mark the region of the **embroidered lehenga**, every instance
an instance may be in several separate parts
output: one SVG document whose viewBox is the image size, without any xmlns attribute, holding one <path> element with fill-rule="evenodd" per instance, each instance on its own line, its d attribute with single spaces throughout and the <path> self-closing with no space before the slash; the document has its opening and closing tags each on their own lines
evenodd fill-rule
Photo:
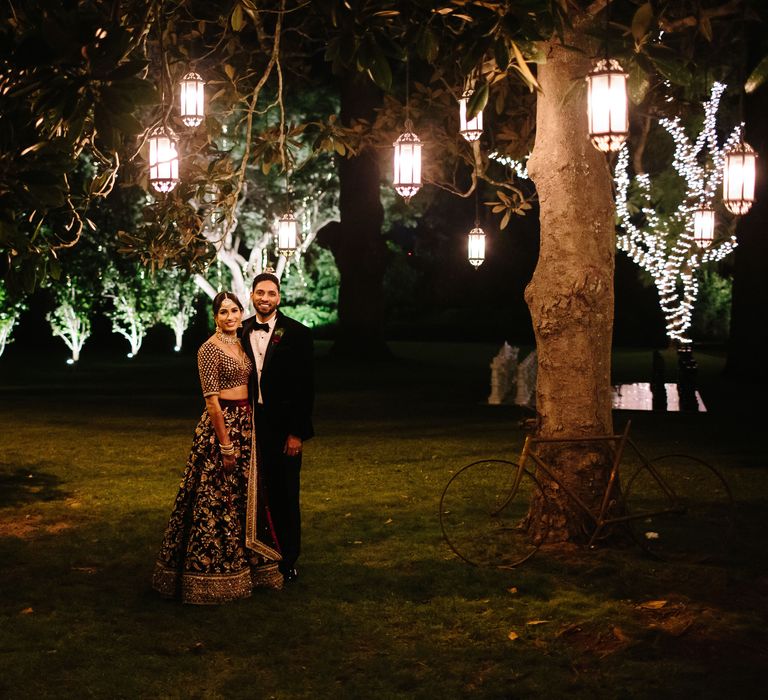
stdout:
<svg viewBox="0 0 768 700">
<path fill-rule="evenodd" d="M 153 587 L 164 596 L 178 598 L 186 603 L 213 604 L 250 596 L 254 587 L 281 588 L 283 579 L 276 564 L 281 558 L 259 474 L 253 418 L 249 401 L 219 399 L 230 439 L 240 453 L 234 470 L 228 474 L 224 472 L 217 436 L 207 411 L 202 416 L 196 428 L 193 444 L 175 503 L 154 570 Z M 243 366 L 209 340 L 199 349 L 198 363 L 204 395 L 218 394 L 219 390 L 244 384 L 253 368 L 246 355 Z"/>
</svg>

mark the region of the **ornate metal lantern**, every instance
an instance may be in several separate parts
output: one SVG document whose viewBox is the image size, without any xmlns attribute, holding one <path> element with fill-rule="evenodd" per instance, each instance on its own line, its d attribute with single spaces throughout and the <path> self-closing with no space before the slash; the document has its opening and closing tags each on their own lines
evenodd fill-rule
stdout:
<svg viewBox="0 0 768 700">
<path fill-rule="evenodd" d="M 486 236 L 482 228 L 476 226 L 468 233 L 468 261 L 477 269 L 485 261 L 485 240 Z"/>
<path fill-rule="evenodd" d="M 460 133 L 467 141 L 471 142 L 480 138 L 483 132 L 483 113 L 480 109 L 471 120 L 467 120 L 467 107 L 469 100 L 473 93 L 473 90 L 466 90 L 459 100 L 460 124 Z"/>
<path fill-rule="evenodd" d="M 149 133 L 149 182 L 156 191 L 166 193 L 172 191 L 179 181 L 179 159 L 176 138 L 174 132 L 160 124 Z"/>
<path fill-rule="evenodd" d="M 205 84 L 201 76 L 195 72 L 189 72 L 182 79 L 180 83 L 180 115 L 183 122 L 190 127 L 195 127 L 199 126 L 205 116 L 204 107 L 204 88 Z"/>
<path fill-rule="evenodd" d="M 694 239 L 698 246 L 703 249 L 708 248 L 712 243 L 714 239 L 715 227 L 715 213 L 713 209 L 707 206 L 702 206 L 694 211 Z"/>
<path fill-rule="evenodd" d="M 737 215 L 742 215 L 747 213 L 755 200 L 756 154 L 750 145 L 743 141 L 726 153 L 724 160 L 723 185 L 723 202 L 729 211 Z"/>
<path fill-rule="evenodd" d="M 289 211 L 280 217 L 278 221 L 277 242 L 278 252 L 286 257 L 290 257 L 296 251 L 298 242 L 298 222 L 291 211 Z"/>
<path fill-rule="evenodd" d="M 627 91 L 627 75 L 616 60 L 606 58 L 597 61 L 594 68 L 586 77 L 588 85 L 588 109 L 589 135 L 593 144 L 598 150 L 606 152 L 619 150 L 629 131 Z"/>
<path fill-rule="evenodd" d="M 421 157 L 422 143 L 416 134 L 412 132 L 413 125 L 409 118 L 405 120 L 405 131 L 394 143 L 394 164 L 393 185 L 396 191 L 405 199 L 406 203 L 418 192 L 422 185 L 421 172 Z"/>
</svg>

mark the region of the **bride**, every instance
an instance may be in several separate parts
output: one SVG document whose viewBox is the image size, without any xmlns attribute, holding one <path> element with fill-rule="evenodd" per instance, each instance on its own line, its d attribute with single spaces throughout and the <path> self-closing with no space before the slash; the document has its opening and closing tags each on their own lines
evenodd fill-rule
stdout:
<svg viewBox="0 0 768 700">
<path fill-rule="evenodd" d="M 197 425 L 191 451 L 155 566 L 152 587 L 164 596 L 195 604 L 215 604 L 250 596 L 254 587 L 282 588 L 283 578 L 277 567 L 281 557 L 263 487 L 259 477 L 253 418 L 248 397 L 248 380 L 253 368 L 237 337 L 244 307 L 232 292 L 223 291 L 214 298 L 212 307 L 217 331 L 198 350 L 198 366 L 206 409 Z"/>
</svg>

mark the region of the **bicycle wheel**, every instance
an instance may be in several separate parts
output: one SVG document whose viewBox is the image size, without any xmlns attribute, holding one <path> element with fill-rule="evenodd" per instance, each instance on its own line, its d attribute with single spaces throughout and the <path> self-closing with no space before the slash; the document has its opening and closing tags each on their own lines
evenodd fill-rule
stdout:
<svg viewBox="0 0 768 700">
<path fill-rule="evenodd" d="M 648 552 L 659 559 L 697 563 L 726 561 L 734 529 L 733 500 L 728 485 L 716 469 L 702 460 L 691 456 L 672 454 L 649 460 L 649 468 L 641 467 L 630 480 L 626 489 L 627 513 L 638 517 L 627 522 L 636 541 Z"/>
<path fill-rule="evenodd" d="M 535 553 L 546 537 L 546 533 L 535 540 L 529 535 L 527 525 L 529 505 L 534 494 L 545 497 L 535 477 L 525 469 L 519 483 L 514 487 L 519 465 L 505 460 L 483 460 L 465 466 L 450 479 L 442 493 L 439 512 L 441 529 L 445 540 L 454 553 L 471 565 L 510 568 L 522 563 Z"/>
</svg>

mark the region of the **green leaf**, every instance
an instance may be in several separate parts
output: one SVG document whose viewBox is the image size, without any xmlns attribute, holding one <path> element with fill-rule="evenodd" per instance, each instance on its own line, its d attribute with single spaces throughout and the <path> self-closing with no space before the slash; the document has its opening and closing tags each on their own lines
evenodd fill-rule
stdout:
<svg viewBox="0 0 768 700">
<path fill-rule="evenodd" d="M 390 91 L 392 80 L 392 74 L 387 60 L 383 55 L 377 58 L 369 69 L 368 73 L 374 83 L 384 91 Z"/>
<path fill-rule="evenodd" d="M 469 45 L 459 60 L 459 65 L 460 69 L 463 74 L 469 74 L 476 68 L 483 57 L 486 47 L 484 42 L 478 41 Z"/>
<path fill-rule="evenodd" d="M 761 86 L 765 82 L 768 77 L 768 55 L 766 55 L 758 64 L 748 77 L 744 87 L 746 93 L 751 94 Z"/>
<path fill-rule="evenodd" d="M 385 91 L 389 91 L 392 81 L 392 75 L 388 60 L 381 48 L 374 38 L 369 33 L 361 45 L 358 54 L 358 60 L 362 68 L 367 69 L 368 74 L 376 85 Z"/>
<path fill-rule="evenodd" d="M 159 95 L 153 83 L 147 80 L 137 77 L 131 77 L 120 82 L 120 90 L 124 92 L 129 93 L 134 106 L 156 104 L 159 100 Z"/>
<path fill-rule="evenodd" d="M 633 17 L 631 27 L 631 31 L 634 38 L 637 43 L 641 42 L 648 32 L 653 16 L 653 10 L 650 2 L 647 2 L 638 8 Z"/>
<path fill-rule="evenodd" d="M 233 11 L 230 19 L 230 23 L 233 31 L 238 32 L 243 28 L 243 10 L 242 6 L 238 3 L 235 7 Z"/>
<path fill-rule="evenodd" d="M 123 91 L 109 86 L 102 86 L 100 89 L 100 104 L 114 114 L 129 113 L 133 110 L 134 104 L 129 95 Z"/>
<path fill-rule="evenodd" d="M 709 42 L 711 42 L 713 38 L 713 31 L 710 19 L 706 16 L 701 16 L 699 23 L 699 31 L 705 38 Z"/>
<path fill-rule="evenodd" d="M 57 260 L 51 260 L 50 264 L 49 273 L 52 278 L 57 281 L 61 279 L 62 269 L 61 263 Z"/>
<path fill-rule="evenodd" d="M 131 60 L 121 64 L 107 75 L 107 78 L 111 81 L 118 81 L 135 75 L 141 71 L 147 66 L 148 62 L 144 60 Z"/>
<path fill-rule="evenodd" d="M 429 26 L 426 26 L 421 35 L 418 48 L 420 56 L 429 63 L 433 63 L 437 58 L 439 51 L 439 45 L 436 36 Z"/>
<path fill-rule="evenodd" d="M 485 82 L 478 88 L 476 88 L 470 97 L 467 103 L 467 120 L 471 120 L 480 112 L 484 109 L 488 101 L 489 93 L 489 84 Z"/>
<path fill-rule="evenodd" d="M 541 90 L 541 88 L 537 80 L 530 70 L 523 56 L 516 43 L 512 42 L 512 46 L 515 56 L 517 67 L 532 93 L 534 89 Z"/>
<path fill-rule="evenodd" d="M 650 81 L 647 74 L 639 64 L 633 61 L 629 67 L 627 85 L 628 96 L 631 102 L 636 105 L 642 103 L 650 87 Z"/>
<path fill-rule="evenodd" d="M 20 155 L 23 156 L 40 150 L 48 146 L 50 142 L 46 141 L 42 141 L 34 144 L 26 148 L 22 151 Z"/>
<path fill-rule="evenodd" d="M 510 59 L 511 58 L 508 46 L 503 39 L 498 39 L 494 45 L 494 55 L 498 68 L 502 71 L 506 71 L 509 65 Z"/>
<path fill-rule="evenodd" d="M 657 71 L 665 78 L 671 82 L 676 84 L 685 86 L 690 84 L 692 78 L 692 74 L 682 62 L 656 57 L 651 57 Z"/>
</svg>

